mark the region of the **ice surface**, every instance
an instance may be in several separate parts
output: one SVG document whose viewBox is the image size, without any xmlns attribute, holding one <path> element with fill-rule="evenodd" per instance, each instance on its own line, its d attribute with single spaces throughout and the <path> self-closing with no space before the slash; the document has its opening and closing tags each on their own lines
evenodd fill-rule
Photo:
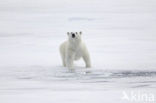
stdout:
<svg viewBox="0 0 156 103">
<path fill-rule="evenodd" d="M 70 0 L 63 0 L 59 1 L 55 0 L 1 0 L 0 7 L 0 84 L 0 103 L 74 103 L 129 103 L 146 103 L 150 101 L 142 100 L 130 101 L 122 99 L 123 91 L 130 93 L 132 91 L 138 93 L 154 94 L 155 98 L 154 103 L 156 100 L 156 36 L 156 0 L 77 0 L 76 1 Z M 83 38 L 87 45 L 91 55 L 92 65 L 92 69 L 86 69 L 82 60 L 75 63 L 75 72 L 69 72 L 67 68 L 62 67 L 59 52 L 58 50 L 60 43 L 67 39 L 66 32 L 70 31 L 83 31 Z"/>
</svg>

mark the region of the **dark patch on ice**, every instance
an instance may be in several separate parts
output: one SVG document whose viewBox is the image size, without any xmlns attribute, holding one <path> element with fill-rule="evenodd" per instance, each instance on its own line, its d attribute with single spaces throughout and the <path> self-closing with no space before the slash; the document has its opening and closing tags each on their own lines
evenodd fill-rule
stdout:
<svg viewBox="0 0 156 103">
<path fill-rule="evenodd" d="M 108 83 L 112 81 L 99 80 L 101 81 L 96 80 L 98 81 L 90 81 L 80 82 L 83 83 Z"/>
<path fill-rule="evenodd" d="M 143 77 L 156 76 L 156 71 L 120 71 L 118 72 L 114 72 L 112 75 L 112 77 L 117 78 L 130 77 Z"/>
<path fill-rule="evenodd" d="M 140 82 L 129 82 L 132 83 L 142 83 L 140 84 L 145 83 L 156 83 L 156 81 L 144 81 Z"/>
<path fill-rule="evenodd" d="M 138 88 L 149 87 L 151 85 L 146 84 L 144 85 L 140 85 L 134 86 L 131 88 Z"/>
<path fill-rule="evenodd" d="M 33 79 L 33 77 L 20 77 L 16 79 L 24 79 L 28 80 L 29 79 Z"/>
</svg>

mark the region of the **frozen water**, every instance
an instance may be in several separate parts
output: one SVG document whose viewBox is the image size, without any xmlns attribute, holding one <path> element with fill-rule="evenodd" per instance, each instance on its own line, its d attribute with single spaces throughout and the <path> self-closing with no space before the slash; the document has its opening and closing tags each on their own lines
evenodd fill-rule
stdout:
<svg viewBox="0 0 156 103">
<path fill-rule="evenodd" d="M 156 101 L 156 34 L 155 36 L 156 31 L 155 27 L 156 23 L 156 1 L 152 0 L 83 0 L 76 0 L 78 1 L 66 0 L 57 1 L 55 0 L 13 0 L 1 0 L 0 7 L 0 76 L 0 103 L 74 103 L 105 103 L 146 103 L 150 101 L 135 99 L 137 100 L 122 100 L 123 92 L 130 93 L 132 90 L 138 97 L 144 93 L 147 94 L 153 94 L 155 97 L 153 103 Z M 89 69 L 86 69 L 82 60 L 75 63 L 75 71 L 71 72 L 66 68 L 62 67 L 60 56 L 58 50 L 60 43 L 67 39 L 66 34 L 67 31 L 83 31 L 83 37 L 90 51 L 93 68 Z"/>
</svg>

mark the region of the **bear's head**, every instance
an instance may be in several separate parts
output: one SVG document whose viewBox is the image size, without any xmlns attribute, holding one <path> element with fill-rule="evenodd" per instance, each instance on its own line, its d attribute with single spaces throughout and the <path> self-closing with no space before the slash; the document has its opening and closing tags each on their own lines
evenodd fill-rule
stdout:
<svg viewBox="0 0 156 103">
<path fill-rule="evenodd" d="M 67 32 L 69 41 L 73 42 L 77 42 L 82 40 L 81 39 L 82 32 Z"/>
</svg>

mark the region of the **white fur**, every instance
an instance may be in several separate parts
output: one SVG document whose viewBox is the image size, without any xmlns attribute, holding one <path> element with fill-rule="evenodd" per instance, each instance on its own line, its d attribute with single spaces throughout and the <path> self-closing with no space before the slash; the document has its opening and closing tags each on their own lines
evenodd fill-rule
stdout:
<svg viewBox="0 0 156 103">
<path fill-rule="evenodd" d="M 73 69 L 73 64 L 74 60 L 78 60 L 82 57 L 85 62 L 87 68 L 91 67 L 90 58 L 88 51 L 85 44 L 81 39 L 81 36 L 82 32 L 76 33 L 78 32 L 73 33 L 75 34 L 75 38 L 72 38 L 72 33 L 73 35 L 72 31 L 70 34 L 68 31 L 67 35 L 68 33 L 68 40 L 61 44 L 60 48 L 60 52 L 63 64 L 63 66 L 70 68 L 68 69 Z"/>
</svg>

